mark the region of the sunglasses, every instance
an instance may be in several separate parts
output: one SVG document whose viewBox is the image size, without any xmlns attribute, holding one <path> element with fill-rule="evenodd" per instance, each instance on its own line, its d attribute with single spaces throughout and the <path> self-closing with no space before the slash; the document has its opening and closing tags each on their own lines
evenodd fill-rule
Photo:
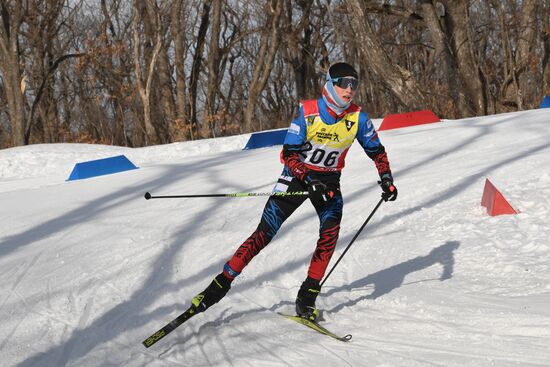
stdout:
<svg viewBox="0 0 550 367">
<path fill-rule="evenodd" d="M 331 81 L 334 85 L 339 87 L 343 89 L 348 89 L 346 88 L 351 87 L 352 91 L 357 89 L 359 84 L 359 80 L 351 77 L 341 77 L 337 78 L 331 79 Z"/>
</svg>

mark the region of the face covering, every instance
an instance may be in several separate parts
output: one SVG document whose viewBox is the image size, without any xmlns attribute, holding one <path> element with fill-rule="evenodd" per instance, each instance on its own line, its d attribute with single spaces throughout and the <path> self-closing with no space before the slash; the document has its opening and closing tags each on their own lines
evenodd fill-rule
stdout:
<svg viewBox="0 0 550 367">
<path fill-rule="evenodd" d="M 351 101 L 349 102 L 343 101 L 338 95 L 335 90 L 333 83 L 332 83 L 330 75 L 327 72 L 327 80 L 323 88 L 322 97 L 328 107 L 338 115 L 342 114 L 350 105 Z"/>
</svg>

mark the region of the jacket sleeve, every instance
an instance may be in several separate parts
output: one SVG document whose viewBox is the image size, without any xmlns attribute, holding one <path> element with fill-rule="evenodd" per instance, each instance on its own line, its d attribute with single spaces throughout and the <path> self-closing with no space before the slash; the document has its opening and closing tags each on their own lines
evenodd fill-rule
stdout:
<svg viewBox="0 0 550 367">
<path fill-rule="evenodd" d="M 359 124 L 357 138 L 365 152 L 374 162 L 380 177 L 386 174 L 392 175 L 390 165 L 385 148 L 382 144 L 374 127 L 368 115 L 368 114 L 362 112 L 359 118 Z"/>
<path fill-rule="evenodd" d="M 288 168 L 293 176 L 304 182 L 309 171 L 305 164 L 301 161 L 300 154 L 303 150 L 303 144 L 305 143 L 306 135 L 306 124 L 304 116 L 303 108 L 301 105 L 296 115 L 292 121 L 285 138 L 281 155 L 281 158 L 283 162 Z"/>
</svg>

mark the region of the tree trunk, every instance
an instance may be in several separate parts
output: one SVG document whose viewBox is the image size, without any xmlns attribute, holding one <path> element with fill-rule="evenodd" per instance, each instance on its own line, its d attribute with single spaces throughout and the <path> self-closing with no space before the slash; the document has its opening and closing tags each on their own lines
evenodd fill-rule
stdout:
<svg viewBox="0 0 550 367">
<path fill-rule="evenodd" d="M 221 14 L 222 0 L 216 0 L 213 2 L 212 13 L 212 19 L 210 32 L 211 34 L 208 57 L 208 76 L 206 106 L 206 121 L 209 125 L 212 137 L 216 137 L 216 93 L 219 86 L 219 76 L 220 54 L 219 40 L 221 25 Z"/>
<path fill-rule="evenodd" d="M 158 81 L 160 94 L 159 99 L 161 101 L 163 113 L 163 120 L 165 123 L 164 129 L 163 143 L 166 143 L 170 141 L 171 132 L 176 118 L 176 111 L 173 92 L 172 91 L 172 80 L 171 75 L 174 74 L 170 65 L 168 53 L 166 48 L 162 46 L 158 61 Z"/>
<path fill-rule="evenodd" d="M 422 1 L 423 16 L 430 33 L 436 52 L 435 58 L 441 61 L 441 67 L 443 76 L 446 80 L 446 84 L 449 95 L 453 101 L 453 105 L 456 109 L 452 111 L 450 117 L 467 116 L 471 115 L 463 93 L 461 93 L 461 86 L 458 71 L 458 67 L 451 49 L 449 38 L 442 26 L 439 16 L 431 1 Z M 446 13 L 443 17 L 450 17 Z"/>
<path fill-rule="evenodd" d="M 268 1 L 270 13 L 267 18 L 266 27 L 261 35 L 260 46 L 256 59 L 253 73 L 249 88 L 249 94 L 247 99 L 247 103 L 245 111 L 245 125 L 248 132 L 256 131 L 256 126 L 260 130 L 263 128 L 261 122 L 258 127 L 253 124 L 254 116 L 257 100 L 265 86 L 271 72 L 273 66 L 273 62 L 279 46 L 281 37 L 279 27 L 283 5 L 283 0 Z"/>
<path fill-rule="evenodd" d="M 313 31 L 311 21 L 311 8 L 314 3 L 307 1 L 301 1 L 296 4 L 300 7 L 301 13 L 299 16 L 302 20 L 294 27 L 294 15 L 292 7 L 292 3 L 290 3 L 284 17 L 284 35 L 286 47 L 282 49 L 293 69 L 296 88 L 296 95 L 299 100 L 311 97 L 313 93 L 318 96 L 319 91 L 312 86 L 312 83 L 316 82 L 315 71 L 315 64 L 316 60 L 312 57 L 312 41 Z"/>
<path fill-rule="evenodd" d="M 462 117 L 487 114 L 487 99 L 485 93 L 486 88 L 481 77 L 480 69 L 479 65 L 474 56 L 474 42 L 470 34 L 471 23 L 468 8 L 468 1 L 462 0 L 458 1 L 452 0 L 446 0 L 446 7 L 450 15 L 448 23 L 448 34 L 451 36 L 453 51 L 456 56 L 458 69 L 462 86 L 462 91 L 465 96 L 465 101 L 467 109 L 466 113 Z"/>
<path fill-rule="evenodd" d="M 175 91 L 176 97 L 176 123 L 171 132 L 172 140 L 187 140 L 187 131 L 191 140 L 194 138 L 193 131 L 189 122 L 189 115 L 187 109 L 186 77 L 184 61 L 185 57 L 185 23 L 181 20 L 185 18 L 182 17 L 183 0 L 176 0 L 172 14 L 171 29 L 172 39 L 174 40 L 175 58 L 174 62 L 176 83 Z M 186 126 L 185 132 L 180 130 Z"/>
<path fill-rule="evenodd" d="M 520 28 L 516 48 L 514 49 L 510 39 L 505 18 L 505 12 L 504 5 L 499 2 L 495 2 L 499 16 L 502 37 L 504 45 L 506 62 L 506 74 L 501 90 L 502 102 L 505 106 L 509 106 L 519 110 L 524 109 L 524 105 L 528 74 L 528 68 L 536 31 L 536 0 L 524 0 L 521 13 Z"/>
<path fill-rule="evenodd" d="M 1 8 L 2 22 L 0 26 L 0 70 L 2 74 L 3 86 L 5 91 L 11 125 L 11 142 L 12 146 L 20 146 L 25 145 L 26 116 L 24 96 L 25 90 L 25 82 L 20 69 L 20 56 L 18 39 L 23 15 L 22 4 L 17 1 L 13 2 L 14 3 L 1 1 Z"/>
<path fill-rule="evenodd" d="M 197 127 L 197 113 L 196 109 L 197 105 L 197 94 L 198 82 L 202 61 L 202 55 L 209 23 L 210 5 L 211 7 L 212 0 L 205 0 L 203 6 L 201 17 L 201 23 L 200 23 L 192 66 L 190 78 L 189 94 L 190 104 L 190 112 L 192 127 L 192 129 Z"/>
<path fill-rule="evenodd" d="M 414 110 L 431 108 L 425 93 L 411 73 L 397 64 L 395 64 L 386 52 L 382 44 L 374 35 L 374 33 L 367 19 L 364 2 L 360 0 L 346 0 L 346 5 L 351 18 L 351 27 L 358 40 L 359 50 L 362 55 L 364 60 L 369 60 L 367 67 L 371 69 L 384 83 L 391 92 L 408 110 Z"/>
<path fill-rule="evenodd" d="M 145 56 L 141 54 L 140 25 L 143 14 L 139 7 L 140 0 L 135 0 L 134 5 L 133 37 L 134 45 L 134 62 L 136 78 L 136 82 L 143 105 L 145 137 L 145 145 L 155 144 L 158 143 L 158 135 L 155 126 L 152 122 L 151 113 L 151 103 L 150 99 L 152 82 L 155 69 L 162 44 L 160 25 L 160 17 L 157 11 L 155 15 L 157 18 L 155 23 L 156 27 L 154 48 L 149 61 Z M 142 61 L 146 66 L 146 70 L 142 71 Z M 144 81 L 144 72 L 147 74 Z"/>
<path fill-rule="evenodd" d="M 529 107 L 525 105 L 527 104 L 529 88 L 528 81 L 530 79 L 530 68 L 533 52 L 533 48 L 535 44 L 535 40 L 537 24 L 537 18 L 536 14 L 537 8 L 537 0 L 524 0 L 523 3 L 521 18 L 520 33 L 516 55 L 516 63 L 518 70 L 518 84 L 519 104 L 518 109 L 522 110 Z"/>
<path fill-rule="evenodd" d="M 125 130 L 125 120 L 124 107 L 122 102 L 123 96 L 122 88 L 119 87 L 123 83 L 122 78 L 117 76 L 111 83 L 106 85 L 108 92 L 111 97 L 110 101 L 113 115 L 112 128 L 110 136 L 110 144 L 114 145 L 125 146 L 129 145 Z M 104 32 L 107 46 L 112 47 L 112 40 L 117 40 L 117 33 L 111 18 L 111 15 L 107 6 L 106 0 L 101 0 L 101 11 L 104 18 L 102 31 Z M 127 64 L 122 56 L 117 57 L 114 55 L 108 59 L 108 71 L 116 70 L 114 63 L 115 58 L 117 58 L 123 70 L 127 69 Z"/>
<path fill-rule="evenodd" d="M 543 78 L 543 95 L 550 95 L 550 2 L 547 2 L 544 8 L 544 15 L 543 19 L 547 20 L 543 22 L 543 58 L 542 62 Z"/>
</svg>

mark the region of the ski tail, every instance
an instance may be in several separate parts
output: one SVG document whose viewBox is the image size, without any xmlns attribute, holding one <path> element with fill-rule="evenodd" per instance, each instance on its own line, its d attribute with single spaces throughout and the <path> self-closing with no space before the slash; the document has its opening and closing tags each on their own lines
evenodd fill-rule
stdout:
<svg viewBox="0 0 550 367">
<path fill-rule="evenodd" d="M 146 348 L 150 347 L 174 330 L 193 316 L 198 313 L 195 306 L 193 305 L 184 312 L 163 327 L 143 341 L 142 343 Z"/>
</svg>

